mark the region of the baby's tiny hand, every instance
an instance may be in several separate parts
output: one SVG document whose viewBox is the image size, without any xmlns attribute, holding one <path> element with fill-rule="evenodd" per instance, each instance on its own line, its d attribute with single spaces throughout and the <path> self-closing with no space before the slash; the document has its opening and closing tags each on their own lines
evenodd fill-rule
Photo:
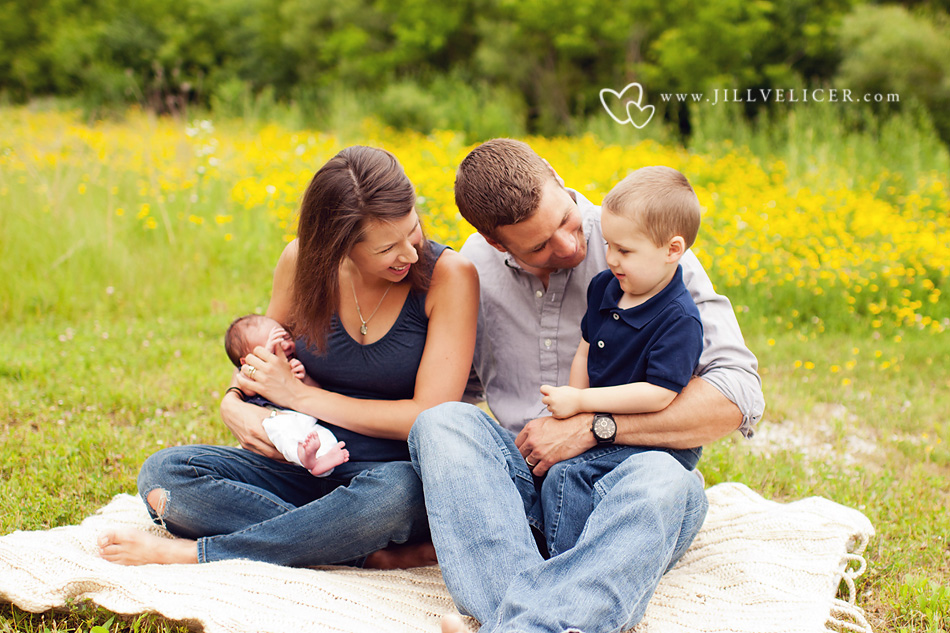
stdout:
<svg viewBox="0 0 950 633">
<path fill-rule="evenodd" d="M 298 380 L 304 381 L 307 375 L 306 370 L 301 361 L 295 358 L 289 359 L 290 368 L 293 374 Z"/>
<path fill-rule="evenodd" d="M 540 389 L 543 396 L 542 401 L 554 417 L 559 418 L 565 418 L 573 416 L 581 411 L 580 402 L 581 390 L 573 387 L 568 386 L 556 387 L 548 385 L 542 385 Z"/>
<path fill-rule="evenodd" d="M 264 347 L 271 353 L 276 355 L 278 346 L 284 351 L 285 356 L 290 357 L 293 352 L 293 342 L 288 332 L 282 326 L 275 326 L 270 332 L 266 343 Z"/>
</svg>

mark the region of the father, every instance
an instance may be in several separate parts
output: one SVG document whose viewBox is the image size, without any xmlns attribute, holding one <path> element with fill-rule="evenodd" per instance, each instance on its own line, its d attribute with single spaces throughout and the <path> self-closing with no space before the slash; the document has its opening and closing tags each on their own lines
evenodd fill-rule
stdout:
<svg viewBox="0 0 950 633">
<path fill-rule="evenodd" d="M 639 623 L 662 575 L 683 555 L 703 523 L 707 506 L 701 475 L 682 465 L 663 449 L 695 449 L 697 459 L 703 446 L 737 429 L 749 437 L 764 408 L 756 359 L 745 346 L 729 300 L 717 293 L 695 255 L 688 251 L 681 260 L 685 282 L 701 312 L 705 341 L 697 377 L 660 413 L 615 416 L 615 444 L 644 448 L 591 485 L 589 498 L 560 498 L 560 491 L 543 488 L 541 478 L 553 464 L 576 457 L 599 444 L 592 431 L 592 413 L 561 420 L 547 416 L 538 386 L 566 384 L 579 339 L 589 280 L 606 267 L 599 209 L 575 191 L 565 189 L 546 162 L 524 143 L 500 138 L 475 148 L 459 166 L 455 188 L 456 202 L 464 218 L 478 230 L 461 249 L 479 271 L 481 290 L 475 368 L 488 404 L 501 426 L 474 405 L 449 402 L 421 414 L 409 436 L 410 452 L 422 480 L 433 539 L 446 583 L 459 609 L 482 622 L 482 632 L 616 632 Z M 550 556 L 547 545 L 561 523 L 575 525 L 580 536 L 573 548 Z M 462 623 L 446 620 L 443 630 L 453 630 Z M 541 495 L 549 512 L 542 517 Z M 599 451 L 610 451 L 609 437 Z"/>
</svg>

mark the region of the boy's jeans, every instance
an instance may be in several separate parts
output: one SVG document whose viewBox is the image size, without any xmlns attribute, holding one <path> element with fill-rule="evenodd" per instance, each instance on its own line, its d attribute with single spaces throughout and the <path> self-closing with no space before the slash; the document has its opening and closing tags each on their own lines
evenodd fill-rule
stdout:
<svg viewBox="0 0 950 633">
<path fill-rule="evenodd" d="M 541 483 L 541 503 L 544 527 L 544 536 L 551 556 L 563 553 L 575 545 L 585 527 L 588 517 L 607 492 L 599 482 L 631 456 L 648 452 L 664 452 L 669 454 L 688 470 L 693 470 L 702 452 L 701 448 L 681 450 L 615 445 L 608 445 L 593 448 L 575 457 L 552 466 Z"/>
<path fill-rule="evenodd" d="M 538 486 L 515 445 L 515 435 L 503 429 L 476 406 L 450 402 L 424 412 L 415 423 L 409 437 L 410 454 L 423 483 L 431 530 L 444 578 L 458 608 L 482 622 L 482 632 L 550 633 L 577 630 L 593 633 L 618 631 L 639 623 L 662 574 L 684 554 L 705 519 L 707 503 L 701 480 L 664 450 L 636 451 L 596 480 L 589 501 L 563 497 L 554 517 L 543 515 L 542 506 L 551 491 Z M 547 560 L 540 553 L 531 528 L 545 532 L 545 520 L 584 526 L 575 542 Z M 587 514 L 577 508 L 585 503 L 591 507 Z"/>
<path fill-rule="evenodd" d="M 138 486 L 143 501 L 153 489 L 165 490 L 166 500 L 161 515 L 149 507 L 151 518 L 179 537 L 198 539 L 198 562 L 242 558 L 292 566 L 311 566 L 342 563 L 361 565 L 365 556 L 391 544 L 427 538 L 428 533 L 420 480 L 409 462 L 347 462 L 337 467 L 330 476 L 317 478 L 301 467 L 276 461 L 243 449 L 215 446 L 184 446 L 165 449 L 148 458 L 139 473 Z"/>
</svg>

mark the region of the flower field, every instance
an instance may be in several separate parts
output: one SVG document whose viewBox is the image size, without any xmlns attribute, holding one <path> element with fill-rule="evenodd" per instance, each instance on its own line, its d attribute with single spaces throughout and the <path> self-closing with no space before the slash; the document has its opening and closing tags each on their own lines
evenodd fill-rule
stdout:
<svg viewBox="0 0 950 633">
<path fill-rule="evenodd" d="M 950 274 L 950 185 L 947 173 L 921 173 L 911 182 L 903 175 L 882 171 L 872 182 L 859 182 L 829 165 L 816 165 L 814 182 L 790 180 L 781 161 L 763 162 L 737 148 L 714 157 L 648 142 L 626 147 L 609 146 L 588 135 L 582 138 L 526 139 L 573 186 L 596 203 L 626 172 L 641 165 L 664 164 L 681 170 L 690 178 L 704 207 L 704 222 L 695 249 L 719 290 L 732 298 L 739 310 L 751 312 L 769 326 L 809 333 L 864 325 L 887 335 L 910 329 L 942 334 L 950 327 L 950 308 L 946 296 Z M 291 131 L 275 125 L 250 130 L 234 122 L 177 122 L 132 112 L 126 120 L 85 125 L 74 114 L 5 109 L 0 124 L 0 204 L 6 214 L 28 211 L 54 232 L 80 223 L 101 228 L 87 237 L 77 257 L 109 257 L 98 248 L 115 248 L 116 242 L 156 249 L 181 243 L 200 249 L 227 250 L 231 241 L 292 240 L 298 198 L 315 169 L 347 143 L 329 133 Z M 454 169 L 470 148 L 457 133 L 403 133 L 366 123 L 360 143 L 383 146 L 397 154 L 418 191 L 419 206 L 430 237 L 458 247 L 472 230 L 458 215 L 453 200 Z M 41 270 L 65 255 L 59 247 L 2 266 Z M 0 315 L 16 312 L 15 300 Z"/>
</svg>

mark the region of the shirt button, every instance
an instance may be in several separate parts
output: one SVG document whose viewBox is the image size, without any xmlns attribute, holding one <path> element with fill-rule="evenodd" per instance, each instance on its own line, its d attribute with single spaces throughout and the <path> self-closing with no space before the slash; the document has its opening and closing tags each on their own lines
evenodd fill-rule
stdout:
<svg viewBox="0 0 950 633">
<path fill-rule="evenodd" d="M 544 341 L 545 347 L 550 348 L 552 344 L 552 340 L 551 339 L 547 339 Z"/>
<path fill-rule="evenodd" d="M 543 292 L 541 290 L 537 290 L 536 293 L 535 292 L 537 298 L 541 298 L 543 296 Z"/>
<path fill-rule="evenodd" d="M 603 340 L 601 340 L 597 342 L 598 349 L 599 348 L 604 348 L 605 344 Z"/>
<path fill-rule="evenodd" d="M 619 318 L 620 318 L 618 313 L 613 313 L 613 319 L 615 320 L 619 320 Z"/>
</svg>

